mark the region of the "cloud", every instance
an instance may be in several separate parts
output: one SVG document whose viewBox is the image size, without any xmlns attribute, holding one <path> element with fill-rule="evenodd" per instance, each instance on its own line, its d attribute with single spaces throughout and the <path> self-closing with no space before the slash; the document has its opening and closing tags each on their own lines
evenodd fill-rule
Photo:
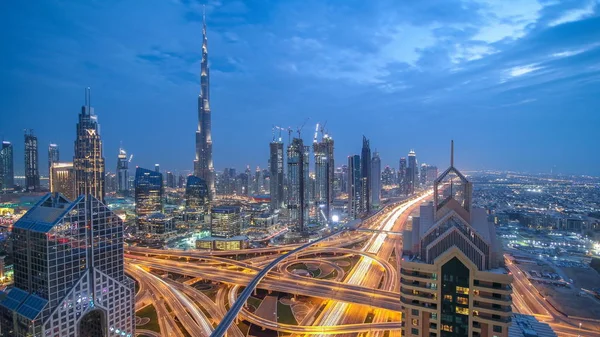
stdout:
<svg viewBox="0 0 600 337">
<path fill-rule="evenodd" d="M 578 21 L 586 18 L 592 16 L 595 12 L 596 8 L 598 4 L 596 1 L 587 1 L 586 7 L 572 9 L 567 11 L 560 16 L 547 24 L 551 27 L 567 23 Z"/>
</svg>

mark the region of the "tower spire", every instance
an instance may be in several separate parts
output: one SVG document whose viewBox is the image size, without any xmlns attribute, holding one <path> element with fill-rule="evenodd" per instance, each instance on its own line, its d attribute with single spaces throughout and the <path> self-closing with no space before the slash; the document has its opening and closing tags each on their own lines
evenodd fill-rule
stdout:
<svg viewBox="0 0 600 337">
<path fill-rule="evenodd" d="M 454 165 L 453 166 L 454 160 L 454 143 L 452 139 L 451 142 L 451 151 L 450 166 L 453 167 Z"/>
</svg>

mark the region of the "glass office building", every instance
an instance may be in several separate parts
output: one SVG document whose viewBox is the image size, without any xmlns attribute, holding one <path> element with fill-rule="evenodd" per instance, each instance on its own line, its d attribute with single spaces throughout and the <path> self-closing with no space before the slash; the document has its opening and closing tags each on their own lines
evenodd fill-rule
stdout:
<svg viewBox="0 0 600 337">
<path fill-rule="evenodd" d="M 135 186 L 135 209 L 137 217 L 144 216 L 163 211 L 163 196 L 164 192 L 163 179 L 163 175 L 159 172 L 138 167 L 136 170 L 134 186 Z"/>
<path fill-rule="evenodd" d="M 13 232 L 14 260 L 14 286 L 0 303 L 4 332 L 13 329 L 11 335 L 19 337 L 32 336 L 69 337 L 81 336 L 96 337 L 116 336 L 127 337 L 134 336 L 134 282 L 125 275 L 123 261 L 123 222 L 97 198 L 80 196 L 73 203 L 60 194 L 47 194 L 14 225 Z"/>
</svg>

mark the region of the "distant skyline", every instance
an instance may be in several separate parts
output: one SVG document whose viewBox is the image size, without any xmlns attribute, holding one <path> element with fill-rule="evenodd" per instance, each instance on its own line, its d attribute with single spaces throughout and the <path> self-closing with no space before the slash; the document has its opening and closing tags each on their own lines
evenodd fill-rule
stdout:
<svg viewBox="0 0 600 337">
<path fill-rule="evenodd" d="M 304 141 L 310 144 L 316 122 L 325 123 L 335 142 L 336 167 L 346 162 L 347 155 L 360 154 L 362 135 L 370 139 L 371 149 L 380 153 L 382 166 L 398 167 L 399 158 L 414 148 L 419 161 L 446 168 L 450 138 L 455 140 L 457 165 L 462 171 L 489 169 L 600 176 L 598 127 L 600 122 L 600 1 L 500 0 L 378 1 L 238 1 L 148 0 L 142 7 L 136 0 L 84 2 L 50 0 L 32 6 L 19 2 L 0 3 L 3 55 L 0 61 L 0 137 L 13 143 L 16 176 L 24 172 L 24 129 L 32 129 L 38 138 L 40 173 L 47 176 L 47 145 L 59 144 L 61 161 L 72 161 L 78 114 L 84 102 L 84 87 L 91 87 L 91 101 L 100 122 L 107 171 L 115 172 L 120 143 L 134 157 L 130 165 L 151 168 L 158 162 L 162 170 L 193 171 L 202 38 L 202 4 L 206 4 L 211 74 L 212 133 L 215 171 L 222 172 L 225 167 L 267 167 L 273 125 L 296 128 L 310 118 L 303 130 Z"/>
</svg>

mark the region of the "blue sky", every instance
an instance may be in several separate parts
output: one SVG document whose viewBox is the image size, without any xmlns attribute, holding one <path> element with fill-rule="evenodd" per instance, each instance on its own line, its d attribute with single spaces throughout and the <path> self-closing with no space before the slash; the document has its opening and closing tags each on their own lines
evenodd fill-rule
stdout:
<svg viewBox="0 0 600 337">
<path fill-rule="evenodd" d="M 133 165 L 148 166 L 158 163 L 167 170 L 185 170 L 193 167 L 200 60 L 202 4 L 206 3 L 211 74 L 211 100 L 215 167 L 219 171 L 226 167 L 266 166 L 273 125 L 297 127 L 310 117 L 302 135 L 309 142 L 316 122 L 325 122 L 336 143 L 336 163 L 345 163 L 347 155 L 359 153 L 363 134 L 370 138 L 372 149 L 381 152 L 382 164 L 397 167 L 399 158 L 414 148 L 420 161 L 447 167 L 450 138 L 456 140 L 456 166 L 465 169 L 506 169 L 536 172 L 580 173 L 600 175 L 600 22 L 598 1 L 514 0 L 405 0 L 342 1 L 326 0 L 171 1 L 162 0 L 85 1 L 48 0 L 33 5 L 23 1 L 1 2 L 2 56 L 0 60 L 0 134 L 15 144 L 16 173 L 23 172 L 23 128 L 33 128 L 40 141 L 40 163 L 46 163 L 47 143 L 59 143 L 62 161 L 72 158 L 77 116 L 84 99 L 84 87 L 92 86 L 92 102 L 100 122 L 108 170 L 113 172 L 120 142 L 134 156 Z"/>
</svg>

